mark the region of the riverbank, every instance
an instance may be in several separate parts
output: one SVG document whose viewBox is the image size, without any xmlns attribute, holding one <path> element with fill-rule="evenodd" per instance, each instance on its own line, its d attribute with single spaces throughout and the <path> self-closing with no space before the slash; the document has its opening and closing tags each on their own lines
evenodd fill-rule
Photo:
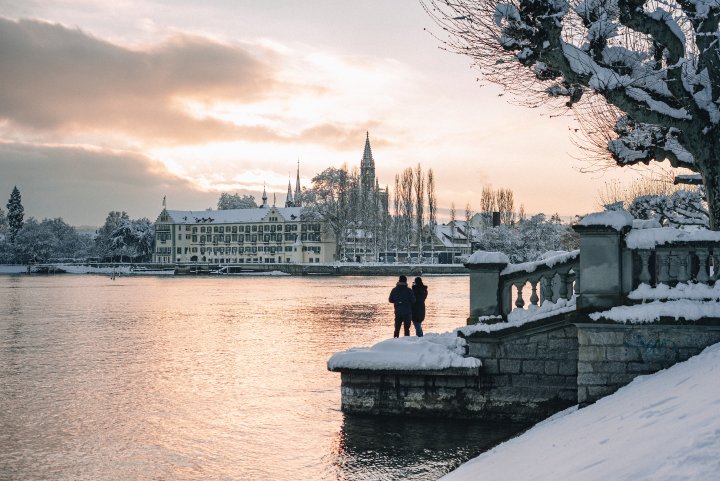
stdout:
<svg viewBox="0 0 720 481">
<path fill-rule="evenodd" d="M 434 275 L 468 275 L 468 270 L 461 264 L 383 264 L 353 263 L 311 264 L 268 263 L 258 264 L 186 264 L 112 263 L 48 263 L 44 264 L 20 265 L 0 265 L 0 275 L 39 274 L 65 274 L 140 275 L 219 275 L 223 276 L 242 275 L 319 275 L 342 276 L 397 276 L 402 275 L 411 276 Z"/>
<path fill-rule="evenodd" d="M 551 481 L 567 479 L 631 481 L 650 478 L 654 481 L 717 479 L 720 468 L 720 419 L 716 413 L 720 390 L 716 377 L 720 366 L 720 344 L 715 344 L 697 356 L 658 373 L 638 378 L 616 392 L 583 409 L 571 408 L 539 424 L 520 436 L 504 443 L 472 460 L 444 477 L 442 481 L 461 481 L 481 479 L 488 481 L 513 480 L 536 481 Z"/>
</svg>

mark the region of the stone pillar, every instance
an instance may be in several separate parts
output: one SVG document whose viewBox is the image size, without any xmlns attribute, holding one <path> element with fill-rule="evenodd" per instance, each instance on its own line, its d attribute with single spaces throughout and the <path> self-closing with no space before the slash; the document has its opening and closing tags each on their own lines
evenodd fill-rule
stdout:
<svg viewBox="0 0 720 481">
<path fill-rule="evenodd" d="M 496 252 L 482 252 L 478 251 L 471 256 L 465 266 L 470 272 L 470 312 L 467 324 L 476 324 L 479 316 L 502 316 L 502 306 L 500 288 L 500 272 L 509 264 L 509 259 L 504 254 Z"/>
<path fill-rule="evenodd" d="M 580 264 L 579 268 L 581 281 L 578 292 L 577 305 L 578 310 L 592 310 L 605 309 L 623 304 L 623 296 L 622 273 L 624 260 L 622 256 L 622 242 L 625 234 L 630 230 L 632 223 L 632 217 L 625 212 L 604 212 L 589 215 L 573 228 L 580 236 Z"/>
</svg>

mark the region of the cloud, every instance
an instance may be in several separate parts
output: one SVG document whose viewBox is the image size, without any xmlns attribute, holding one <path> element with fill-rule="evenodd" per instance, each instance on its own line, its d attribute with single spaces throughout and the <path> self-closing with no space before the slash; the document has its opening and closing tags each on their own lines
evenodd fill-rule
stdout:
<svg viewBox="0 0 720 481">
<path fill-rule="evenodd" d="M 214 206 L 218 197 L 218 193 L 199 191 L 195 185 L 168 172 L 163 165 L 143 155 L 130 152 L 116 152 L 93 148 L 54 146 L 40 146 L 16 143 L 0 143 L 0 162 L 3 174 L 0 180 L 0 199 L 8 198 L 15 184 L 21 191 L 26 216 L 45 217 L 61 217 L 71 224 L 101 225 L 110 210 L 125 210 L 134 218 L 149 217 L 152 221 L 160 213 L 162 197 L 167 196 L 169 207 L 181 209 L 199 209 Z"/>
<path fill-rule="evenodd" d="M 0 87 L 0 118 L 8 121 L 11 127 L 42 131 L 94 133 L 117 132 L 135 138 L 144 138 L 166 143 L 191 143 L 222 139 L 245 138 L 275 140 L 278 136 L 269 128 L 255 125 L 243 126 L 213 118 L 193 116 L 187 103 L 229 101 L 247 103 L 259 101 L 271 95 L 278 86 L 272 52 L 247 46 L 224 44 L 205 38 L 181 34 L 142 50 L 133 50 L 98 39 L 78 29 L 32 20 L 15 21 L 0 17 L 0 62 L 3 72 Z"/>
</svg>

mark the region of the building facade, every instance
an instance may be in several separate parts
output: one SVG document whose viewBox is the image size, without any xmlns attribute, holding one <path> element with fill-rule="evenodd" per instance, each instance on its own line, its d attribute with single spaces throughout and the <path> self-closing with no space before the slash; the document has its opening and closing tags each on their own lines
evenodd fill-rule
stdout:
<svg viewBox="0 0 720 481">
<path fill-rule="evenodd" d="M 301 220 L 301 207 L 268 207 L 264 201 L 263 207 L 243 209 L 192 211 L 169 210 L 163 209 L 155 223 L 155 249 L 153 263 L 192 263 L 228 264 L 243 263 L 326 263 L 335 261 L 335 240 L 321 222 Z"/>
</svg>

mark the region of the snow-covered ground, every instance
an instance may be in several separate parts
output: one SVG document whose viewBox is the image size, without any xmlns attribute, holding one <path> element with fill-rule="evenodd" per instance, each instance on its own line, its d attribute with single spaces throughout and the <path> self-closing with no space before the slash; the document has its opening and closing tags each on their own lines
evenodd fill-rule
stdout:
<svg viewBox="0 0 720 481">
<path fill-rule="evenodd" d="M 522 435 L 504 443 L 472 460 L 444 477 L 442 481 L 608 481 L 709 481 L 720 480 L 720 364 L 720 344 L 715 344 L 694 358 L 653 375 L 640 377 L 614 394 L 580 410 L 571 408 L 537 425 Z"/>
<path fill-rule="evenodd" d="M 466 343 L 465 339 L 459 338 L 455 332 L 440 334 L 427 333 L 424 337 L 404 337 L 382 341 L 368 348 L 353 348 L 334 354 L 328 361 L 327 365 L 329 370 L 350 369 L 389 370 L 437 370 L 449 368 L 476 368 L 481 366 L 481 360 L 471 357 L 464 357 Z"/>
<path fill-rule="evenodd" d="M 27 273 L 27 266 L 23 265 L 0 265 L 0 274 L 14 274 Z"/>
</svg>

